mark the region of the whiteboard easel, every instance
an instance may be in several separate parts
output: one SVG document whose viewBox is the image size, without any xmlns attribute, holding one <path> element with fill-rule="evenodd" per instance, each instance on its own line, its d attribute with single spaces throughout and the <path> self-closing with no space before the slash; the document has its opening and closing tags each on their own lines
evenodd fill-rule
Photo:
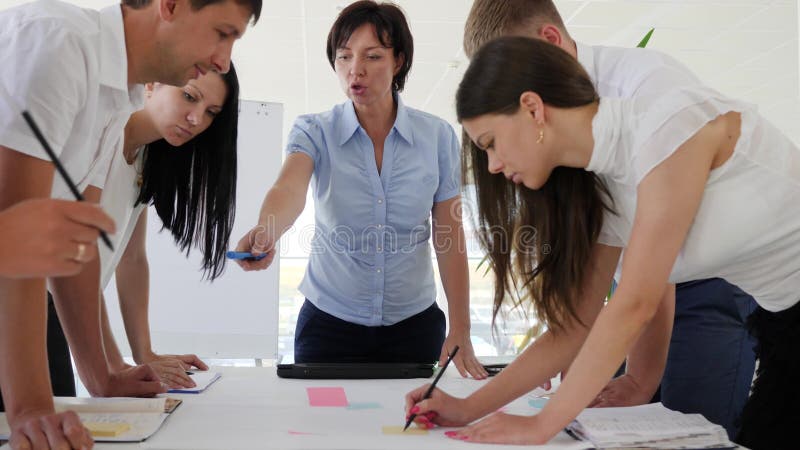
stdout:
<svg viewBox="0 0 800 450">
<path fill-rule="evenodd" d="M 279 258 L 266 271 L 246 273 L 231 260 L 221 277 L 212 283 L 201 280 L 201 253 L 195 248 L 188 259 L 177 248 L 168 232 L 159 233 L 162 223 L 153 209 L 148 215 L 147 248 L 150 271 L 150 306 L 149 311 L 152 345 L 156 353 L 194 353 L 203 358 L 248 358 L 275 359 L 277 354 L 278 328 Z M 276 180 L 282 163 L 282 136 L 283 104 L 252 101 L 241 101 L 238 134 L 238 168 L 236 217 L 229 248 L 233 249 L 241 237 L 255 225 L 264 195 Z M 112 328 L 123 355 L 131 354 L 120 313 L 115 282 L 113 278 L 104 292 Z"/>
</svg>

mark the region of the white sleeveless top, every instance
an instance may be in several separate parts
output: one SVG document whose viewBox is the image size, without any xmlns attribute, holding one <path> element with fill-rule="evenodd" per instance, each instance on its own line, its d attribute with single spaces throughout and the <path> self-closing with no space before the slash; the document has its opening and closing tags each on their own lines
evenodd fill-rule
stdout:
<svg viewBox="0 0 800 450">
<path fill-rule="evenodd" d="M 723 278 L 752 295 L 763 308 L 772 311 L 786 310 L 800 300 L 800 149 L 771 124 L 758 114 L 754 106 L 730 99 L 709 88 L 695 86 L 670 91 L 655 101 L 629 100 L 602 98 L 598 112 L 593 121 L 594 150 L 586 170 L 594 172 L 606 183 L 613 198 L 616 215 L 606 213 L 599 243 L 625 248 L 629 240 L 635 213 L 637 186 L 652 169 L 674 153 L 680 146 L 711 120 L 730 111 L 741 112 L 742 131 L 732 156 L 722 165 L 710 173 L 701 204 L 668 280 L 673 283 L 715 277 Z"/>
<path fill-rule="evenodd" d="M 101 290 L 105 289 L 114 273 L 126 248 L 142 212 L 146 209 L 147 205 L 141 204 L 134 206 L 140 191 L 137 181 L 138 175 L 137 169 L 141 170 L 143 163 L 143 154 L 142 147 L 138 149 L 134 164 L 128 164 L 123 154 L 120 140 L 114 153 L 110 168 L 101 197 L 100 204 L 104 211 L 115 221 L 117 232 L 109 237 L 114 247 L 113 253 L 103 245 L 98 245 L 101 267 Z"/>
</svg>

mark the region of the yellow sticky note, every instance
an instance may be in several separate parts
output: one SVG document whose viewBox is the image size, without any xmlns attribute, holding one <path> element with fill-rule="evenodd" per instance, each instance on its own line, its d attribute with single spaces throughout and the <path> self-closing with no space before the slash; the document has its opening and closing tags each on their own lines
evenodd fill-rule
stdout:
<svg viewBox="0 0 800 450">
<path fill-rule="evenodd" d="M 411 426 L 405 431 L 403 431 L 403 426 L 382 426 L 382 434 L 403 435 L 428 435 L 428 430 L 416 427 L 417 426 Z"/>
<path fill-rule="evenodd" d="M 127 423 L 112 423 L 90 422 L 84 422 L 83 424 L 90 432 L 93 437 L 115 437 L 131 429 L 131 426 Z"/>
</svg>

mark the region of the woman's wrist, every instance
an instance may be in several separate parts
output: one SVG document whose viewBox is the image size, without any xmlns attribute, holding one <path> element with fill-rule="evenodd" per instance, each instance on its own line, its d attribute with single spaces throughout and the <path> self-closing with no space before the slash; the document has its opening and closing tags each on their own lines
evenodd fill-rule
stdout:
<svg viewBox="0 0 800 450">
<path fill-rule="evenodd" d="M 141 349 L 133 352 L 133 358 L 135 362 L 139 365 L 148 363 L 157 358 L 157 355 L 153 352 L 151 348 Z"/>
<path fill-rule="evenodd" d="M 451 320 L 449 326 L 449 335 L 469 335 L 470 331 L 470 324 L 468 320 L 464 322 L 465 321 Z"/>
</svg>

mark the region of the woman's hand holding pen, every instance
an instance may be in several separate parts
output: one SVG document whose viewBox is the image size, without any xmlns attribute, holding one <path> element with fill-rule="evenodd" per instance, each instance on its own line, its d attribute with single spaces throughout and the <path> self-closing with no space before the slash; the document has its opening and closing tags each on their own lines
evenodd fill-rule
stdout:
<svg viewBox="0 0 800 450">
<path fill-rule="evenodd" d="M 246 271 L 266 270 L 274 260 L 275 253 L 274 249 L 276 239 L 273 231 L 266 226 L 262 225 L 258 225 L 249 231 L 239 242 L 235 250 L 238 252 L 249 252 L 255 255 L 260 255 L 266 253 L 266 257 L 259 259 L 240 259 L 235 261 Z"/>
<path fill-rule="evenodd" d="M 416 414 L 414 422 L 423 428 L 430 428 L 434 425 L 443 426 L 463 426 L 476 419 L 468 415 L 466 401 L 452 396 L 436 388 L 432 392 L 430 397 L 426 399 L 424 397 L 430 385 L 426 384 L 406 394 L 405 399 L 405 410 L 407 419 L 412 414 Z"/>
</svg>

